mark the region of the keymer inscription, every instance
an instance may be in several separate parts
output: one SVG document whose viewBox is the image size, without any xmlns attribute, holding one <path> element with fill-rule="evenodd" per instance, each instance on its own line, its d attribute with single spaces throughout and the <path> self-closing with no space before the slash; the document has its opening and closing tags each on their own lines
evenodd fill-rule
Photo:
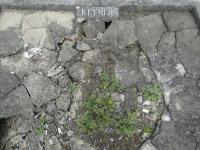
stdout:
<svg viewBox="0 0 200 150">
<path fill-rule="evenodd" d="M 78 6 L 76 7 L 77 17 L 79 17 L 89 19 L 105 19 L 103 18 L 107 19 L 116 18 L 119 16 L 119 8 L 115 7 L 82 7 Z"/>
</svg>

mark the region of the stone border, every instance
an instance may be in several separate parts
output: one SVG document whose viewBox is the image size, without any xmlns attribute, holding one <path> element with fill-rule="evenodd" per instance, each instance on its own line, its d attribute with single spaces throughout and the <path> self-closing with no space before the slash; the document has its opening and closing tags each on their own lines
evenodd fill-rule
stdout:
<svg viewBox="0 0 200 150">
<path fill-rule="evenodd" d="M 123 8 L 135 9 L 146 10 L 146 9 L 151 10 L 176 9 L 187 10 L 189 9 L 193 14 L 196 20 L 199 30 L 200 28 L 200 0 L 0 0 L 0 8 L 5 9 L 38 9 L 59 10 L 74 11 L 76 10 L 76 6 L 113 6 L 120 7 L 120 10 L 123 10 Z"/>
</svg>

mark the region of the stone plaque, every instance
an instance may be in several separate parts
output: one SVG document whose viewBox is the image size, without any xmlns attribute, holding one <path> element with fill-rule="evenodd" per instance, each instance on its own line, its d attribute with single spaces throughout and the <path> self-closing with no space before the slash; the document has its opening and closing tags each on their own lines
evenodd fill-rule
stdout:
<svg viewBox="0 0 200 150">
<path fill-rule="evenodd" d="M 119 8 L 115 7 L 86 7 L 76 6 L 76 13 L 78 18 L 91 19 L 113 19 L 118 17 L 119 15 Z"/>
</svg>

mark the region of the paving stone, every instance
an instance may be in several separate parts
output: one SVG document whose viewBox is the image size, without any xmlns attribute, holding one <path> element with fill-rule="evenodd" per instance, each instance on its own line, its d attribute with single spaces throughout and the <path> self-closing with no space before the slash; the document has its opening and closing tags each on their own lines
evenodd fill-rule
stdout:
<svg viewBox="0 0 200 150">
<path fill-rule="evenodd" d="M 138 65 L 139 69 L 143 75 L 145 79 L 146 82 L 155 82 L 156 80 L 156 78 L 153 71 L 152 72 L 151 67 L 147 58 L 143 52 L 142 53 L 141 51 L 140 56 L 138 59 Z"/>
<path fill-rule="evenodd" d="M 78 51 L 70 47 L 67 42 L 64 42 L 62 45 L 60 53 L 59 51 L 59 56 L 58 61 L 62 62 L 64 64 L 68 61 L 69 61 L 75 56 L 78 54 Z"/>
<path fill-rule="evenodd" d="M 179 124 L 174 123 L 176 122 L 171 121 L 169 122 L 163 122 L 161 126 L 161 128 L 159 134 L 154 137 L 152 141 L 153 145 L 159 150 L 186 150 L 191 149 L 191 150 L 195 149 L 196 143 L 195 138 L 190 134 L 185 134 L 184 127 Z"/>
<path fill-rule="evenodd" d="M 44 49 L 41 50 L 41 55 L 40 53 L 39 57 L 33 58 L 32 62 L 35 62 L 32 64 L 35 64 L 35 68 L 40 69 L 46 72 L 54 66 L 57 60 L 57 53 L 55 51 L 49 50 L 44 48 Z"/>
<path fill-rule="evenodd" d="M 132 51 L 132 52 L 124 54 L 123 58 L 122 59 L 122 60 L 117 61 L 115 67 L 115 74 L 116 76 L 120 81 L 123 87 L 124 86 L 133 86 L 131 85 L 138 83 L 136 82 L 140 81 L 141 75 L 139 71 L 137 66 L 137 62 L 138 52 L 136 51 Z"/>
<path fill-rule="evenodd" d="M 83 29 L 84 33 L 85 33 L 87 38 L 91 39 L 96 38 L 96 37 L 99 32 L 102 33 L 103 33 L 105 29 L 105 25 L 104 21 L 96 20 L 98 21 L 94 20 L 88 20 L 85 24 L 84 22 Z"/>
<path fill-rule="evenodd" d="M 25 43 L 27 43 L 30 48 L 38 47 L 42 48 L 46 47 L 51 49 L 55 48 L 55 46 L 51 39 L 49 39 L 49 37 L 48 30 L 45 28 L 32 28 L 28 29 L 23 32 L 22 33 L 22 39 L 23 39 Z M 46 43 L 47 42 L 49 43 Z"/>
<path fill-rule="evenodd" d="M 74 64 L 69 68 L 69 74 L 72 78 L 74 81 L 81 81 L 85 80 L 88 76 L 90 71 L 89 72 L 90 65 L 85 64 L 87 63 L 82 63 L 78 62 Z"/>
<path fill-rule="evenodd" d="M 3 55 L 11 55 L 16 53 L 22 49 L 23 47 L 22 40 L 20 38 L 18 34 L 13 28 L 10 28 L 4 31 L 0 31 L 0 56 Z"/>
<path fill-rule="evenodd" d="M 50 30 L 51 36 L 52 36 L 55 43 L 60 43 L 65 39 L 63 38 L 67 35 L 68 31 L 66 28 L 60 25 L 55 22 L 53 22 L 48 25 L 49 32 Z"/>
<path fill-rule="evenodd" d="M 61 94 L 61 96 L 56 100 L 56 104 L 59 109 L 66 111 L 68 111 L 68 110 L 70 103 L 70 95 L 68 93 L 65 93 Z"/>
<path fill-rule="evenodd" d="M 180 60 L 183 64 L 184 65 L 186 70 L 194 77 L 197 77 L 200 72 L 199 73 L 200 66 L 199 68 L 200 60 L 200 54 L 199 50 L 200 44 L 200 38 L 198 35 L 198 30 L 194 29 L 192 30 L 184 30 L 177 33 L 177 46 L 178 56 Z"/>
<path fill-rule="evenodd" d="M 111 25 L 105 31 L 103 36 L 102 43 L 109 48 L 118 48 L 122 49 L 131 44 L 135 44 L 135 43 L 137 40 L 135 30 L 135 25 L 134 21 L 128 20 L 116 20 L 111 23 Z"/>
<path fill-rule="evenodd" d="M 95 50 L 88 51 L 83 54 L 82 61 L 84 62 L 93 63 L 95 63 L 93 64 L 98 63 L 98 59 L 100 54 L 100 50 L 99 49 L 95 49 Z"/>
<path fill-rule="evenodd" d="M 29 74 L 30 72 L 34 70 L 35 67 L 34 64 L 30 63 L 31 62 L 22 55 L 20 54 L 18 55 L 16 55 L 12 57 L 5 57 L 0 59 L 1 65 L 6 68 L 11 72 L 13 72 L 19 76 L 21 77 L 22 76 L 25 74 Z"/>
<path fill-rule="evenodd" d="M 163 15 L 164 18 L 167 26 L 170 29 L 168 30 L 174 31 L 178 31 L 186 29 L 192 29 L 196 28 L 195 20 L 194 19 L 190 13 L 189 12 L 173 11 L 168 11 L 170 12 L 165 12 Z"/>
<path fill-rule="evenodd" d="M 156 46 L 158 43 L 161 37 L 162 33 L 166 31 L 166 29 L 163 22 L 161 17 L 160 14 L 154 14 L 146 16 L 140 17 L 139 17 L 135 20 L 136 28 L 137 37 L 139 40 L 140 45 L 143 50 L 148 56 L 149 57 L 155 56 L 157 52 L 157 50 Z"/>
<path fill-rule="evenodd" d="M 4 97 L 5 96 L 15 88 L 19 85 L 20 81 L 18 80 L 16 76 L 10 73 L 2 67 L 0 65 L 0 98 Z"/>
<path fill-rule="evenodd" d="M 33 104 L 32 106 L 31 100 L 26 90 L 23 86 L 21 86 L 19 87 L 13 91 L 6 97 L 0 100 L 0 107 L 1 111 L 0 114 L 0 118 L 7 118 L 16 115 L 29 115 L 33 108 Z"/>
<path fill-rule="evenodd" d="M 171 58 L 175 58 L 177 57 L 176 46 L 176 40 L 175 33 L 173 32 L 166 32 L 164 33 L 163 33 L 161 38 L 157 46 L 158 50 L 158 54 L 161 55 L 167 56 Z"/>
<path fill-rule="evenodd" d="M 76 45 L 76 48 L 81 51 L 86 51 L 91 49 L 89 45 L 82 41 L 78 41 Z"/>
<path fill-rule="evenodd" d="M 40 106 L 45 103 L 58 97 L 59 95 L 59 88 L 54 85 L 51 81 L 51 80 L 41 75 L 35 74 L 37 73 L 33 73 L 25 79 L 25 85 L 30 94 L 32 103 L 38 106 Z"/>
<path fill-rule="evenodd" d="M 1 10 L 0 17 L 0 31 L 9 29 L 10 28 L 16 28 L 16 29 L 20 28 L 22 21 L 23 16 L 23 12 L 20 10 L 14 10 L 8 9 L 10 10 Z M 13 19 L 14 18 L 16 19 Z"/>
<path fill-rule="evenodd" d="M 19 76 L 23 76 L 29 74 L 33 71 L 36 70 L 41 69 L 46 72 L 48 72 L 55 64 L 57 60 L 57 53 L 53 51 L 46 49 L 41 49 L 41 51 L 32 55 L 29 50 L 24 52 L 24 53 L 16 55 L 12 57 L 5 57 L 0 59 L 1 65 L 8 69 L 10 72 L 14 72 L 15 73 Z"/>
</svg>

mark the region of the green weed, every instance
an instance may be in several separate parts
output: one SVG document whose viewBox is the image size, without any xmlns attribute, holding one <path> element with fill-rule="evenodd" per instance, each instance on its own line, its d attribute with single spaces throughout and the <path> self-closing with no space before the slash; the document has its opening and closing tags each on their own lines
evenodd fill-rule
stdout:
<svg viewBox="0 0 200 150">
<path fill-rule="evenodd" d="M 94 93 L 90 95 L 84 100 L 83 105 L 83 110 L 82 114 L 78 119 L 78 126 L 81 132 L 90 135 L 95 132 L 98 131 L 104 131 L 108 128 L 112 128 L 113 129 L 119 134 L 128 137 L 130 137 L 134 135 L 136 131 L 137 118 L 135 113 L 128 111 L 127 110 L 121 113 L 117 112 L 117 106 L 113 99 L 112 100 L 111 93 L 114 92 L 118 92 L 122 89 L 121 88 L 120 84 L 116 77 L 105 72 L 103 72 L 100 77 L 100 81 L 98 85 L 99 89 L 99 93 Z"/>
<path fill-rule="evenodd" d="M 74 92 L 78 89 L 78 85 L 76 83 L 70 82 L 68 84 L 68 90 L 71 96 L 72 95 L 73 95 Z"/>
<path fill-rule="evenodd" d="M 117 133 L 126 137 L 131 137 L 136 133 L 137 129 L 136 127 L 137 123 L 137 114 L 135 113 L 133 113 L 129 111 L 126 111 L 123 113 L 118 114 L 115 120 L 115 125 Z"/>
<path fill-rule="evenodd" d="M 43 116 L 44 117 L 40 117 L 39 123 L 39 127 L 36 128 L 36 133 L 39 135 L 43 135 L 45 133 L 46 127 L 45 126 L 47 122 L 45 117 Z"/>
<path fill-rule="evenodd" d="M 162 98 L 163 93 L 162 92 L 161 88 L 159 84 L 151 84 L 144 86 L 142 89 L 142 94 L 145 100 L 153 101 L 157 101 Z"/>
<path fill-rule="evenodd" d="M 105 91 L 110 93 L 112 92 L 116 92 L 120 91 L 121 88 L 120 83 L 116 78 L 114 75 L 108 75 L 110 74 L 104 71 L 100 76 L 100 82 L 99 86 L 98 86 L 101 91 Z"/>
</svg>

